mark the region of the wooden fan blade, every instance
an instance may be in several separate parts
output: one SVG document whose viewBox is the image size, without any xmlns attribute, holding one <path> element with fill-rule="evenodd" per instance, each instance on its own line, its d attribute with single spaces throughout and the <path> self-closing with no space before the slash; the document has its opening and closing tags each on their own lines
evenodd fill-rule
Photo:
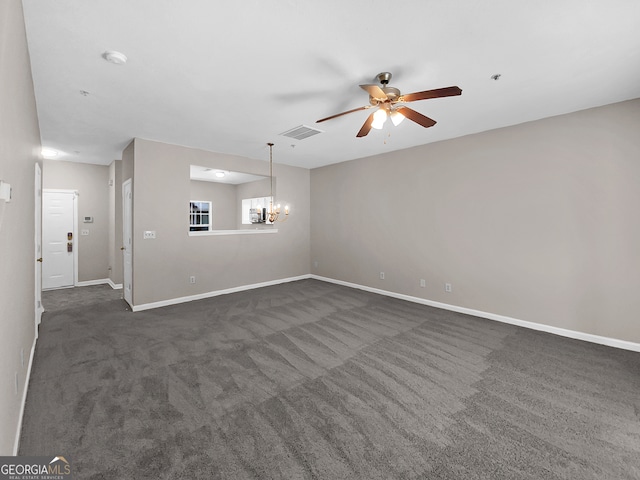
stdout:
<svg viewBox="0 0 640 480">
<path fill-rule="evenodd" d="M 454 86 L 430 90 L 403 95 L 397 100 L 400 102 L 411 102 L 421 100 L 444 97 L 452 96 L 461 95 L 462 91 L 459 87 L 455 86 Z"/>
<path fill-rule="evenodd" d="M 388 97 L 380 87 L 374 84 L 366 84 L 364 85 L 360 85 L 361 88 L 368 92 L 371 97 L 384 101 L 385 99 L 386 101 Z"/>
<path fill-rule="evenodd" d="M 358 137 L 362 137 L 366 136 L 369 132 L 371 130 L 375 112 L 372 112 L 367 119 L 356 136 Z"/>
<path fill-rule="evenodd" d="M 436 124 L 437 122 L 431 118 L 427 117 L 416 111 L 408 107 L 403 106 L 398 108 L 397 111 L 407 118 L 422 126 L 426 128 L 430 127 Z"/>
<path fill-rule="evenodd" d="M 316 123 L 319 123 L 345 115 L 351 113 L 369 108 L 371 108 L 370 104 L 365 106 L 361 107 L 347 111 L 330 116 L 316 121 Z"/>
</svg>

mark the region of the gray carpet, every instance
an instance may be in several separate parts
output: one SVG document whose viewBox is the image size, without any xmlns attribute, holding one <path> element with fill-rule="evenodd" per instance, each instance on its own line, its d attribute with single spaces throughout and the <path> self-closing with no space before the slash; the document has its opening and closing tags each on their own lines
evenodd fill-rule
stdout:
<svg viewBox="0 0 640 480">
<path fill-rule="evenodd" d="M 118 293 L 103 285 L 48 293 L 29 389 L 19 455 L 63 455 L 72 460 L 76 479 L 640 479 L 640 355 L 453 313 L 313 280 L 306 280 L 143 312 L 128 312 Z M 81 304 L 58 298 L 77 294 Z"/>
<path fill-rule="evenodd" d="M 93 305 L 104 303 L 110 300 L 123 299 L 122 294 L 123 290 L 115 290 L 103 284 L 101 285 L 85 286 L 85 287 L 61 289 L 42 291 L 42 304 L 47 312 L 59 312 L 67 308 L 82 307 L 89 308 Z M 123 308 L 128 308 L 127 302 L 122 302 Z"/>
</svg>

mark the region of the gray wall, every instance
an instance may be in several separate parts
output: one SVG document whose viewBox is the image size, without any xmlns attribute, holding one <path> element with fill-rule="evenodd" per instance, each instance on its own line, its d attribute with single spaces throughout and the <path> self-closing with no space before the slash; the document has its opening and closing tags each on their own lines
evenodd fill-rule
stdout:
<svg viewBox="0 0 640 480">
<path fill-rule="evenodd" d="M 237 199 L 240 200 L 249 198 L 266 197 L 270 195 L 270 180 L 268 177 L 263 179 L 237 185 Z M 274 173 L 273 188 L 276 199 L 278 198 L 276 187 L 277 180 Z M 274 172 L 277 167 L 274 166 Z"/>
<path fill-rule="evenodd" d="M 188 232 L 188 205 L 190 198 L 190 164 L 263 175 L 268 169 L 268 162 L 139 139 L 134 139 L 133 156 L 130 147 L 123 153 L 123 171 L 133 170 L 133 238 L 133 304 L 138 305 L 245 285 L 303 275 L 309 273 L 309 188 L 310 170 L 283 165 L 274 165 L 274 174 L 278 180 L 279 201 L 287 202 L 293 210 L 287 222 L 278 224 L 278 234 L 260 234 L 189 237 Z M 144 230 L 155 230 L 157 238 L 153 240 L 143 240 Z M 189 284 L 190 275 L 196 276 L 196 284 Z"/>
<path fill-rule="evenodd" d="M 243 199 L 266 197 L 270 196 L 270 181 L 269 177 L 264 179 L 237 185 L 236 196 L 237 205 L 241 206 Z M 242 225 L 242 211 L 240 207 L 238 209 L 236 220 L 237 224 L 237 229 L 256 229 L 256 225 Z M 276 181 L 275 177 L 273 181 L 274 197 L 278 198 L 276 190 Z M 259 228 L 272 228 L 269 226 L 261 225 Z M 268 209 L 269 205 L 265 204 L 263 207 Z M 285 208 L 283 204 L 281 208 Z"/>
<path fill-rule="evenodd" d="M 538 323 L 640 343 L 640 323 L 637 319 L 640 308 L 640 135 L 640 99 L 399 151 L 315 169 L 311 172 L 311 273 L 354 283 Z M 445 294 L 444 282 L 452 283 L 453 291 Z M 419 287 L 419 279 L 426 279 L 426 288 Z M 379 280 L 379 271 L 385 271 L 385 280 Z"/>
<path fill-rule="evenodd" d="M 127 147 L 123 150 L 121 170 L 122 180 L 123 184 L 127 180 L 133 178 L 134 172 L 134 154 L 135 140 L 132 140 Z"/>
<path fill-rule="evenodd" d="M 123 245 L 122 234 L 122 161 L 116 160 L 109 165 L 109 188 L 108 219 L 109 223 L 108 230 L 109 237 L 108 246 L 108 259 L 109 277 L 113 283 L 117 285 L 123 283 L 123 257 L 121 247 Z"/>
<path fill-rule="evenodd" d="M 238 209 L 236 203 L 236 186 L 232 185 L 213 182 L 190 180 L 190 196 L 189 200 L 202 201 L 212 201 L 212 210 L 212 230 L 236 229 L 236 222 Z M 188 207 L 185 211 L 188 213 Z"/>
<path fill-rule="evenodd" d="M 29 56 L 26 42 L 22 6 L 20 0 L 1 0 L 0 5 L 0 111 L 0 179 L 11 184 L 14 196 L 0 215 L 0 326 L 2 345 L 0 352 L 0 455 L 12 455 L 15 441 L 21 404 L 26 386 L 27 365 L 35 336 L 35 283 L 34 170 L 41 146 Z M 24 350 L 25 366 L 21 365 L 21 350 Z M 18 393 L 14 387 L 16 373 L 18 378 Z"/>
<path fill-rule="evenodd" d="M 109 166 L 69 162 L 56 160 L 45 160 L 43 170 L 43 185 L 45 189 L 61 189 L 78 190 L 78 201 L 78 282 L 105 279 L 109 277 L 109 188 L 108 184 L 109 176 Z M 82 223 L 83 216 L 94 216 L 94 223 Z M 84 229 L 89 230 L 89 236 L 81 236 L 80 231 Z"/>
</svg>

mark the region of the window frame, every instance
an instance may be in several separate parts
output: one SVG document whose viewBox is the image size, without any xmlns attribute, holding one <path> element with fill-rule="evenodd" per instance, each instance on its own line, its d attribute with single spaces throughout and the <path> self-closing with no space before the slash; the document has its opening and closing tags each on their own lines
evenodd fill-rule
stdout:
<svg viewBox="0 0 640 480">
<path fill-rule="evenodd" d="M 190 200 L 189 225 L 189 232 L 208 232 L 212 230 L 212 202 L 207 200 Z M 202 211 L 202 210 L 198 212 L 194 211 L 194 206 L 202 205 L 203 203 L 208 205 L 208 211 Z M 202 221 L 202 217 L 206 215 L 208 220 L 206 223 Z M 193 223 L 196 218 L 200 218 L 200 223 Z"/>
</svg>

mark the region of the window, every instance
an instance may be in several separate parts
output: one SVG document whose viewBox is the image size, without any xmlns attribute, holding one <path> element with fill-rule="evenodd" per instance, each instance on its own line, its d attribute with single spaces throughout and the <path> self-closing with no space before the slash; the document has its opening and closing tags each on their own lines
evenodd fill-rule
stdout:
<svg viewBox="0 0 640 480">
<path fill-rule="evenodd" d="M 190 231 L 209 231 L 211 226 L 211 201 L 190 201 Z"/>
<path fill-rule="evenodd" d="M 268 219 L 266 213 L 268 211 L 271 200 L 271 197 L 261 197 L 257 198 L 243 199 L 241 204 L 242 212 L 242 224 L 258 224 L 262 223 L 267 224 L 271 224 Z"/>
</svg>

